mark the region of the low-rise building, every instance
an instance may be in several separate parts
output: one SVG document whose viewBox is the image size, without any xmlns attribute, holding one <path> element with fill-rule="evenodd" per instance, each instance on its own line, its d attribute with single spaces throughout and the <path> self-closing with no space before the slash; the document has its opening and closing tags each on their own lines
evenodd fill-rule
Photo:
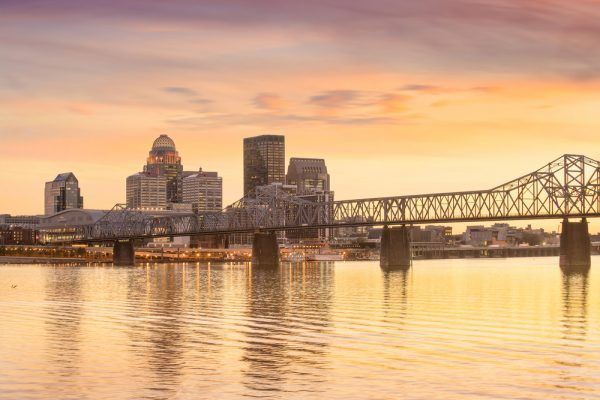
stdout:
<svg viewBox="0 0 600 400">
<path fill-rule="evenodd" d="M 19 227 L 29 229 L 37 229 L 41 219 L 44 216 L 37 215 L 33 215 L 29 216 L 27 215 L 13 216 L 9 214 L 0 214 L 0 226 L 15 227 Z"/>
<path fill-rule="evenodd" d="M 76 209 L 70 209 L 45 217 L 40 220 L 39 231 L 39 241 L 42 243 L 48 243 L 73 240 L 82 238 L 82 233 L 87 227 L 91 227 L 99 220 L 106 215 L 108 211 L 98 210 Z"/>
<path fill-rule="evenodd" d="M 0 245 L 32 245 L 38 243 L 38 238 L 37 231 L 33 229 L 18 227 L 19 226 L 14 227 L 2 226 L 0 229 Z"/>
</svg>

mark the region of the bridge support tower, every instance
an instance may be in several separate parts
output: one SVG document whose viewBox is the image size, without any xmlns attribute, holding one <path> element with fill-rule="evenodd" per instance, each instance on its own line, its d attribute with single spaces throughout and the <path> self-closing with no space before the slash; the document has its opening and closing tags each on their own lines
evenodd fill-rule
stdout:
<svg viewBox="0 0 600 400">
<path fill-rule="evenodd" d="M 591 265 L 591 246 L 587 220 L 584 218 L 579 222 L 569 222 L 568 218 L 564 218 L 562 224 L 562 230 L 560 238 L 560 258 L 559 263 L 562 270 L 569 271 L 587 271 Z"/>
<path fill-rule="evenodd" d="M 275 268 L 279 266 L 279 246 L 277 242 L 277 237 L 275 232 L 255 232 L 253 236 L 252 259 L 252 266 L 270 268 Z"/>
<path fill-rule="evenodd" d="M 381 238 L 380 261 L 380 265 L 382 269 L 390 270 L 393 269 L 406 269 L 411 266 L 410 229 L 404 225 L 403 225 L 398 227 L 392 227 L 384 226 Z"/>
<path fill-rule="evenodd" d="M 115 241 L 113 247 L 113 264 L 117 266 L 133 266 L 135 261 L 135 253 L 133 240 L 124 240 L 122 241 Z"/>
</svg>

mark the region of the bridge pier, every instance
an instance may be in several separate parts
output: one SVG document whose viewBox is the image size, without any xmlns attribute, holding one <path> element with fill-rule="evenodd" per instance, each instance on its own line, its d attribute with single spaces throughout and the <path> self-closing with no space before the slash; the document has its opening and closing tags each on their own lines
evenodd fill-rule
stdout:
<svg viewBox="0 0 600 400">
<path fill-rule="evenodd" d="M 390 228 L 386 225 L 383 229 L 381 238 L 380 261 L 380 267 L 383 269 L 405 269 L 411 267 L 410 230 L 405 225 Z"/>
<path fill-rule="evenodd" d="M 569 222 L 568 218 L 564 218 L 562 224 L 562 230 L 560 238 L 560 257 L 559 262 L 560 268 L 566 271 L 587 271 L 591 265 L 591 246 L 587 220 L 584 218 L 579 222 Z"/>
<path fill-rule="evenodd" d="M 122 241 L 115 241 L 113 247 L 113 264 L 117 266 L 133 266 L 135 262 L 135 252 L 134 247 L 133 240 L 126 240 Z"/>
<path fill-rule="evenodd" d="M 275 268 L 279 266 L 279 246 L 277 242 L 276 232 L 256 232 L 253 236 L 252 259 L 252 266 L 271 268 Z"/>
</svg>

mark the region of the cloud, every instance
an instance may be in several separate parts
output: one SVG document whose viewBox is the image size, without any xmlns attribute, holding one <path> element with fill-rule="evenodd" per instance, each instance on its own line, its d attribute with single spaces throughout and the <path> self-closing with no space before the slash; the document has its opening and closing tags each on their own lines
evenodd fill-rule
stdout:
<svg viewBox="0 0 600 400">
<path fill-rule="evenodd" d="M 359 91 L 349 90 L 331 90 L 310 97 L 309 102 L 310 104 L 315 105 L 327 111 L 335 111 L 351 104 L 359 95 Z"/>
<path fill-rule="evenodd" d="M 173 86 L 171 87 L 166 87 L 162 88 L 162 91 L 171 94 L 179 95 L 187 100 L 190 104 L 197 105 L 205 106 L 212 103 L 213 101 L 209 99 L 198 97 L 198 92 L 188 87 Z"/>
<path fill-rule="evenodd" d="M 393 125 L 405 122 L 415 118 L 415 116 L 407 116 L 401 120 L 397 118 L 366 115 L 343 116 L 329 115 L 287 114 L 266 114 L 262 113 L 246 114 L 235 114 L 213 114 L 200 117 L 196 116 L 186 116 L 170 118 L 165 121 L 167 124 L 190 129 L 196 128 L 201 126 L 216 125 L 224 125 L 233 126 L 238 125 L 249 126 L 272 127 L 280 128 L 283 126 L 299 123 L 308 123 L 332 125 L 364 126 L 375 125 Z"/>
<path fill-rule="evenodd" d="M 407 101 L 409 98 L 408 96 L 396 94 L 384 94 L 374 103 L 381 107 L 382 111 L 385 113 L 396 113 L 406 111 L 407 107 Z"/>
<path fill-rule="evenodd" d="M 276 94 L 263 92 L 256 95 L 253 100 L 253 104 L 258 108 L 270 111 L 279 111 L 284 110 L 287 106 L 287 102 L 280 96 Z"/>
<path fill-rule="evenodd" d="M 341 0 L 290 2 L 292 1 L 256 0 L 251 5 L 245 0 L 224 0 L 220 2 L 191 2 L 187 0 L 174 0 L 167 2 L 160 0 L 113 0 L 85 2 L 73 0 L 34 1 L 28 0 L 2 0 L 0 4 L 0 24 L 8 42 L 32 35 L 51 38 L 54 33 L 64 30 L 83 33 L 62 36 L 72 42 L 88 40 L 101 45 L 107 33 L 95 37 L 86 33 L 112 29 L 125 44 L 148 32 L 183 32 L 188 37 L 214 37 L 225 32 L 244 41 L 250 36 L 248 32 L 272 38 L 274 34 L 299 39 L 289 47 L 299 49 L 308 44 L 302 39 L 311 36 L 311 47 L 321 50 L 314 58 L 315 63 L 324 54 L 342 57 L 347 61 L 375 65 L 384 68 L 456 73 L 464 75 L 479 74 L 498 74 L 557 77 L 576 81 L 600 78 L 600 54 L 597 50 L 597 39 L 600 35 L 600 9 L 594 0 L 542 0 L 525 2 L 521 0 L 430 0 L 410 1 L 375 0 L 360 3 Z M 135 52 L 148 53 L 166 43 L 159 54 L 163 54 L 178 45 L 171 42 L 168 34 L 153 39 L 149 47 L 135 48 Z M 264 51 L 264 40 L 259 40 L 242 52 L 245 60 L 265 60 L 270 54 Z M 219 57 L 217 63 L 225 63 L 228 59 L 235 65 L 240 59 Z M 298 52 L 298 58 L 308 58 L 307 52 Z M 202 53 L 203 59 L 211 60 L 211 55 Z M 189 52 L 182 62 L 193 57 Z"/>
<path fill-rule="evenodd" d="M 423 84 L 407 84 L 399 88 L 399 90 L 404 91 L 411 91 L 426 92 L 437 91 L 440 89 L 438 86 Z"/>
<path fill-rule="evenodd" d="M 170 87 L 166 87 L 162 88 L 162 91 L 169 93 L 174 94 L 191 97 L 192 96 L 196 96 L 198 93 L 194 90 L 190 88 L 177 86 L 172 86 Z"/>
<path fill-rule="evenodd" d="M 72 112 L 76 114 L 87 116 L 93 115 L 95 113 L 95 109 L 93 105 L 92 104 L 84 103 L 74 103 L 69 105 L 68 105 L 67 109 L 71 112 Z"/>
<path fill-rule="evenodd" d="M 209 99 L 201 98 L 193 98 L 195 99 L 190 99 L 189 102 L 193 104 L 206 105 L 212 103 L 213 101 Z"/>
<path fill-rule="evenodd" d="M 495 86 L 477 86 L 469 89 L 467 90 L 474 92 L 491 93 L 495 93 L 500 91 L 500 88 Z"/>
</svg>

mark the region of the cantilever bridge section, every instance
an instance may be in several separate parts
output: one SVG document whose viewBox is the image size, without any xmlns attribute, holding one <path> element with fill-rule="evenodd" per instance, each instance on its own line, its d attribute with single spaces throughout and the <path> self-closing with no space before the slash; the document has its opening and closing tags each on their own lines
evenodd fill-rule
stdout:
<svg viewBox="0 0 600 400">
<path fill-rule="evenodd" d="M 592 217 L 600 216 L 600 162 L 584 156 L 567 154 L 528 174 L 488 190 L 401 196 L 334 201 L 310 201 L 289 194 L 276 185 L 260 187 L 253 192 L 219 212 L 201 213 L 155 213 L 129 209 L 122 205 L 117 205 L 92 225 L 79 226 L 72 230 L 69 237 L 61 236 L 61 242 L 98 242 L 117 239 L 145 238 L 266 231 L 327 227 L 391 225 L 505 220 Z"/>
<path fill-rule="evenodd" d="M 54 240 L 48 235 L 48 242 L 83 242 L 87 243 L 162 237 L 250 232 L 263 232 L 328 227 L 392 225 L 528 219 L 573 218 L 583 218 L 600 216 L 600 162 L 582 155 L 566 154 L 530 173 L 488 190 L 401 196 L 334 201 L 324 200 L 312 201 L 286 193 L 281 186 L 273 185 L 256 188 L 253 192 L 219 212 L 203 213 L 154 213 L 131 209 L 118 205 L 92 224 L 74 226 L 61 232 L 60 240 Z"/>
</svg>

